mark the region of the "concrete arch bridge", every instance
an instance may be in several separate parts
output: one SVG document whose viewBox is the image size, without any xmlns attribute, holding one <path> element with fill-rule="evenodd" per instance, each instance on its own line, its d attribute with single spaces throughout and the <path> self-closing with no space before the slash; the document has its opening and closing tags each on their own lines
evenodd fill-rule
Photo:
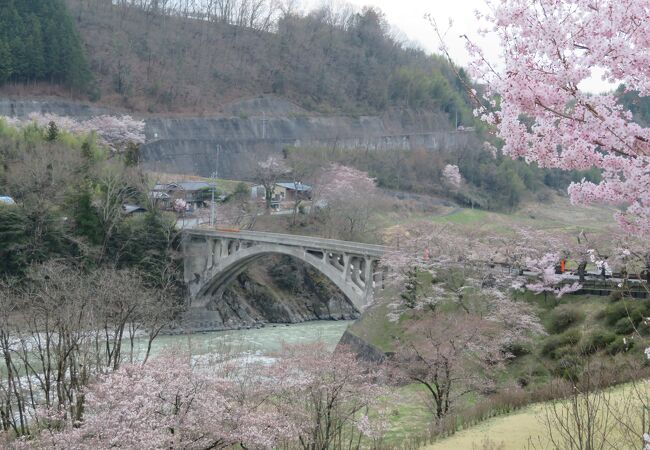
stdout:
<svg viewBox="0 0 650 450">
<path fill-rule="evenodd" d="M 378 268 L 379 261 L 386 250 L 384 246 L 302 236 L 246 231 L 229 231 L 192 229 L 184 231 L 183 242 L 184 264 L 184 279 L 189 289 L 190 309 L 195 310 L 205 309 L 213 297 L 220 296 L 228 285 L 254 261 L 268 255 L 275 254 L 292 256 L 310 265 L 330 279 L 347 297 L 358 310 L 362 311 L 372 301 L 375 290 L 381 287 L 382 276 Z"/>
</svg>

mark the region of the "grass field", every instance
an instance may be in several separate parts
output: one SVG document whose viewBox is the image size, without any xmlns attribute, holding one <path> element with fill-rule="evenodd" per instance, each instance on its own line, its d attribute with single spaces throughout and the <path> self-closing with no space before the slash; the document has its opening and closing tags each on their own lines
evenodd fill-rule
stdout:
<svg viewBox="0 0 650 450">
<path fill-rule="evenodd" d="M 563 450 L 564 444 L 554 445 L 549 436 L 544 418 L 547 404 L 536 404 L 509 415 L 488 420 L 474 427 L 458 432 L 453 436 L 426 447 L 427 450 Z M 646 401 L 649 393 L 645 382 L 634 388 L 630 385 L 617 387 L 608 391 L 607 403 L 613 406 L 615 411 L 622 411 L 624 407 L 628 414 L 615 413 L 611 414 L 601 413 L 596 419 L 601 426 L 598 431 L 605 431 L 608 442 L 596 448 L 604 450 L 641 448 L 641 438 L 644 428 L 641 422 L 643 403 L 639 398 L 639 393 Z M 622 417 L 629 429 L 624 431 L 624 427 L 618 423 L 618 417 Z"/>
<path fill-rule="evenodd" d="M 545 444 L 549 444 L 544 437 L 545 431 L 544 426 L 540 419 L 543 409 L 543 405 L 534 405 L 514 414 L 489 420 L 469 429 L 461 431 L 449 438 L 427 447 L 428 450 L 482 450 L 488 442 L 494 445 L 495 450 L 526 450 L 531 441 L 537 442 L 541 439 Z"/>
<path fill-rule="evenodd" d="M 592 231 L 601 231 L 615 225 L 613 218 L 615 210 L 604 206 L 581 206 L 571 205 L 567 198 L 556 196 L 550 203 L 532 203 L 525 205 L 518 210 L 508 214 L 475 209 L 460 208 L 449 214 L 431 218 L 435 222 L 455 224 L 469 226 L 480 226 L 498 232 L 506 231 L 514 226 L 525 226 L 537 229 L 558 230 L 571 233 L 579 230 Z"/>
</svg>

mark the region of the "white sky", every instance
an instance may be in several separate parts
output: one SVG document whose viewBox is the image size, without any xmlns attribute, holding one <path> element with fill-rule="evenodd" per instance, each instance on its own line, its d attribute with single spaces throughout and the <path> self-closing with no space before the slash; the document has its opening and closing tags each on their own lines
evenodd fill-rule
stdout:
<svg viewBox="0 0 650 450">
<path fill-rule="evenodd" d="M 485 0 L 307 0 L 312 7 L 325 3 L 349 3 L 360 8 L 364 6 L 375 6 L 383 11 L 389 23 L 402 31 L 408 40 L 412 41 L 427 52 L 438 52 L 439 44 L 431 26 L 424 17 L 427 12 L 434 18 L 443 30 L 447 30 L 449 19 L 453 20 L 453 25 L 446 37 L 446 41 L 451 51 L 452 59 L 462 66 L 466 65 L 468 58 L 461 35 L 466 34 L 481 45 L 488 57 L 495 60 L 499 58 L 498 40 L 487 40 L 476 33 L 481 25 L 475 17 L 474 10 L 486 10 Z M 599 92 L 612 89 L 612 87 L 601 81 L 599 77 L 595 77 L 580 86 L 585 89 L 594 92 Z"/>
</svg>

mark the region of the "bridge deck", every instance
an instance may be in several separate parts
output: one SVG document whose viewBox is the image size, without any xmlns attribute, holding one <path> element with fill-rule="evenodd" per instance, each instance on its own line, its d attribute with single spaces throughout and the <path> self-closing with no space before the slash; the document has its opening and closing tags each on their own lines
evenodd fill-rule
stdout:
<svg viewBox="0 0 650 450">
<path fill-rule="evenodd" d="M 185 233 L 191 236 L 201 236 L 243 240 L 300 247 L 306 247 L 316 249 L 324 249 L 330 251 L 335 251 L 355 253 L 376 257 L 380 257 L 387 251 L 387 247 L 379 245 L 336 240 L 305 236 L 274 233 L 249 231 L 233 231 L 202 229 L 196 229 L 186 230 Z"/>
</svg>

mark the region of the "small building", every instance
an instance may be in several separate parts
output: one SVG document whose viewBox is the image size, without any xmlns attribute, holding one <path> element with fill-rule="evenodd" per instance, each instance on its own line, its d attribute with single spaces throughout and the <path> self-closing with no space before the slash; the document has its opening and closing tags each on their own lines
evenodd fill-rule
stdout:
<svg viewBox="0 0 650 450">
<path fill-rule="evenodd" d="M 265 198 L 265 194 L 266 190 L 264 186 L 260 185 L 256 185 L 251 187 L 251 199 L 256 200 L 264 200 Z"/>
<path fill-rule="evenodd" d="M 206 201 L 210 199 L 211 193 L 213 186 L 211 183 L 199 181 L 183 181 L 164 184 L 156 184 L 149 194 L 150 198 L 154 201 L 159 208 L 166 209 L 172 209 L 175 201 L 180 199 L 185 202 L 189 210 L 202 208 L 206 206 Z"/>
<path fill-rule="evenodd" d="M 136 215 L 146 213 L 147 211 L 145 208 L 137 205 L 127 204 L 123 204 L 122 206 L 122 210 L 125 215 Z"/>
<path fill-rule="evenodd" d="M 0 196 L 0 204 L 9 205 L 15 205 L 16 203 L 12 197 L 6 196 Z"/>
<path fill-rule="evenodd" d="M 311 200 L 312 187 L 306 184 L 299 182 L 280 182 L 275 184 L 273 202 L 280 203 L 286 201 L 307 200 Z M 256 185 L 251 188 L 251 199 L 261 200 L 265 200 L 266 191 L 265 187 L 261 185 Z"/>
<path fill-rule="evenodd" d="M 276 184 L 275 189 L 276 195 L 280 195 L 282 201 L 311 200 L 312 187 L 306 184 L 299 182 L 282 182 Z"/>
</svg>

